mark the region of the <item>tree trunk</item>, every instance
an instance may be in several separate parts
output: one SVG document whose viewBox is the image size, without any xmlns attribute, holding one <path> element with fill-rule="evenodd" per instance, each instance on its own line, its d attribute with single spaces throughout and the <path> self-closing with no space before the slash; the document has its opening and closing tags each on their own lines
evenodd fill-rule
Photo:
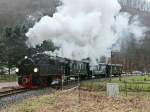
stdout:
<svg viewBox="0 0 150 112">
<path fill-rule="evenodd" d="M 11 69 L 10 65 L 8 65 L 8 73 L 10 76 Z"/>
</svg>

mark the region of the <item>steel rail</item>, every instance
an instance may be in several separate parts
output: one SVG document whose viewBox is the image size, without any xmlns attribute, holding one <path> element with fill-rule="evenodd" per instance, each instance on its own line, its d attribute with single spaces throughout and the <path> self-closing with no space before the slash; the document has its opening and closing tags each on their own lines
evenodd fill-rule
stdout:
<svg viewBox="0 0 150 112">
<path fill-rule="evenodd" d="M 14 89 L 0 92 L 0 99 L 6 97 L 17 94 L 22 93 L 28 91 L 29 91 L 29 89 L 21 88 L 17 89 Z"/>
</svg>

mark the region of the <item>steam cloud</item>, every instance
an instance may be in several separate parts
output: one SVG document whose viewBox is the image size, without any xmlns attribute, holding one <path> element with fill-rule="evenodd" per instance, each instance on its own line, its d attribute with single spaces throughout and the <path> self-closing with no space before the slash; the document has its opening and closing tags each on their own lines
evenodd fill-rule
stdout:
<svg viewBox="0 0 150 112">
<path fill-rule="evenodd" d="M 128 33 L 132 33 L 135 37 L 140 37 L 144 34 L 145 28 L 141 26 L 140 21 L 139 23 L 138 19 L 134 18 L 130 21 L 130 15 L 125 13 L 120 13 L 121 6 L 120 5 L 117 0 L 60 0 L 62 1 L 62 5 L 57 8 L 57 12 L 53 15 L 53 17 L 46 16 L 42 17 L 40 21 L 34 25 L 34 27 L 29 29 L 29 30 L 26 35 L 29 37 L 28 42 L 33 47 L 38 44 L 41 44 L 43 40 L 51 40 L 55 43 L 54 44 L 60 47 L 59 51 L 54 51 L 60 56 L 78 60 L 89 57 L 94 63 L 97 58 L 98 58 L 103 55 L 105 55 L 108 53 L 108 49 L 112 46 L 112 44 L 116 43 L 117 41 L 120 37 L 124 37 L 124 34 Z"/>
</svg>

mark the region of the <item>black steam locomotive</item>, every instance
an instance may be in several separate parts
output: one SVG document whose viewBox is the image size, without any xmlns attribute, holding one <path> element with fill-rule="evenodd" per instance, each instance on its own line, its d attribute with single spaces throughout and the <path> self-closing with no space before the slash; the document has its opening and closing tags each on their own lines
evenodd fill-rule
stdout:
<svg viewBox="0 0 150 112">
<path fill-rule="evenodd" d="M 70 60 L 65 58 L 49 56 L 44 54 L 36 54 L 29 58 L 27 57 L 24 58 L 26 59 L 21 60 L 17 67 L 16 72 L 18 75 L 18 81 L 19 85 L 20 85 L 27 88 L 32 88 L 42 86 L 50 86 L 53 82 L 57 83 L 61 83 L 62 81 L 65 83 L 66 83 L 71 80 L 77 80 L 78 78 L 83 79 L 85 79 L 91 77 L 90 68 L 89 63 L 85 61 L 80 61 Z"/>
<path fill-rule="evenodd" d="M 96 78 L 99 77 L 110 77 L 110 75 L 121 75 L 122 70 L 122 66 L 120 65 L 113 65 L 103 64 L 99 64 L 96 66 L 91 70 L 91 68 L 89 63 L 87 60 L 81 61 L 72 60 L 55 56 L 51 56 L 44 54 L 37 54 L 28 58 L 28 57 L 20 61 L 16 70 L 16 72 L 18 75 L 18 84 L 26 88 L 30 88 L 43 87 L 50 86 L 54 84 L 60 84 L 63 82 L 64 84 L 68 84 L 70 81 L 74 80 L 78 80 L 78 79 L 82 80 L 86 79 L 90 79 L 94 77 Z"/>
</svg>

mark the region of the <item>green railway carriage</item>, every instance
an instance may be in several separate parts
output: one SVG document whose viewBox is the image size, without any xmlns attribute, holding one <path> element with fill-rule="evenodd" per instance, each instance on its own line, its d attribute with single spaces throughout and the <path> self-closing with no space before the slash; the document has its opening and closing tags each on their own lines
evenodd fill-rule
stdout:
<svg viewBox="0 0 150 112">
<path fill-rule="evenodd" d="M 117 76 L 121 76 L 122 72 L 122 65 L 120 64 L 110 64 L 102 63 L 98 63 L 98 65 L 94 66 L 93 73 L 92 75 L 95 77 L 104 77 Z"/>
</svg>

